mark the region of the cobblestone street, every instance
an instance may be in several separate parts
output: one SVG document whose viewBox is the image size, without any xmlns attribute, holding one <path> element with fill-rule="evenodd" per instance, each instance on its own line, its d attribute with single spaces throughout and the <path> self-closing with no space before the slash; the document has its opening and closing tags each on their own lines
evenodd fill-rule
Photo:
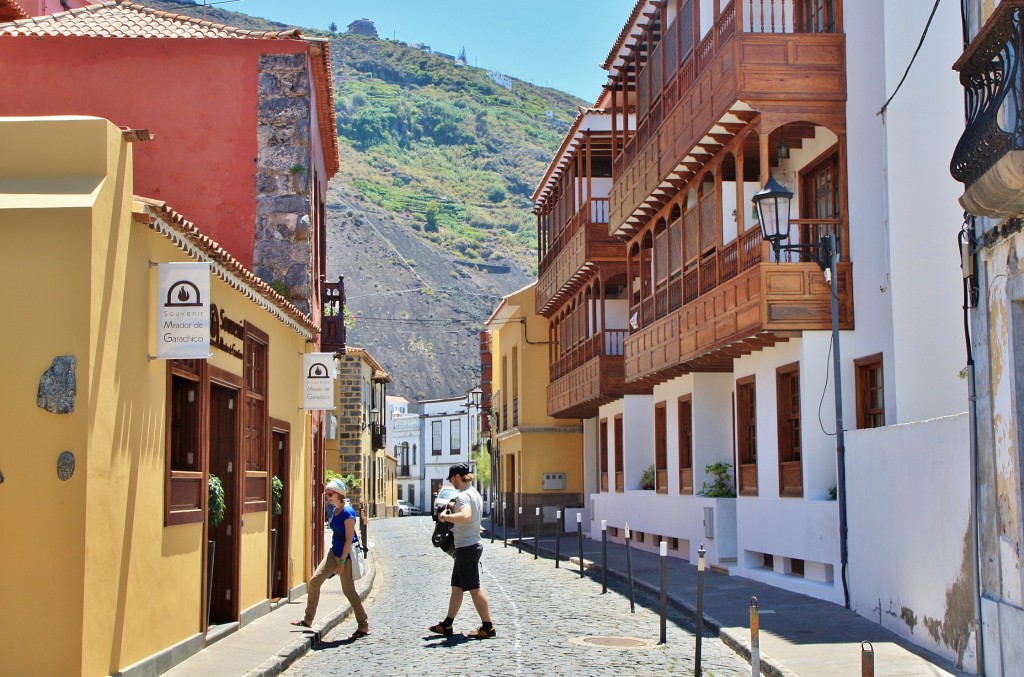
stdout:
<svg viewBox="0 0 1024 677">
<path fill-rule="evenodd" d="M 309 677 L 331 674 L 366 675 L 556 675 L 693 674 L 694 635 L 691 623 L 670 610 L 666 645 L 659 646 L 658 601 L 636 594 L 636 614 L 630 614 L 628 591 L 610 586 L 608 594 L 602 596 L 600 579 L 579 579 L 578 570 L 566 565 L 556 570 L 551 559 L 533 559 L 533 555 L 485 538 L 481 581 L 489 599 L 498 637 L 490 640 L 469 640 L 463 635 L 480 625 L 468 593 L 455 623 L 455 636 L 446 639 L 432 634 L 426 628 L 444 617 L 450 590 L 451 559 L 430 545 L 432 522 L 428 516 L 374 521 L 370 526 L 370 541 L 378 571 L 374 588 L 366 602 L 372 635 L 350 643 L 346 637 L 356 628 L 351 618 L 324 639 L 322 643 L 284 674 Z M 716 638 L 705 636 L 702 643 L 703 674 L 719 677 L 750 675 L 750 666 Z M 601 637 L 634 639 L 639 646 L 599 646 L 590 642 Z"/>
</svg>

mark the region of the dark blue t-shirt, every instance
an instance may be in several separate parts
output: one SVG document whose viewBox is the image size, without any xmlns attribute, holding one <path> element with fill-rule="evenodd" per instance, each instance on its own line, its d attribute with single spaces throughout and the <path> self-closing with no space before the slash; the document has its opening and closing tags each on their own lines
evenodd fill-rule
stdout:
<svg viewBox="0 0 1024 677">
<path fill-rule="evenodd" d="M 343 508 L 339 511 L 335 507 L 335 511 L 330 520 L 330 526 L 333 532 L 332 549 L 332 553 L 340 560 L 343 550 L 345 531 L 345 521 L 350 520 L 356 520 L 357 514 L 350 504 L 345 504 Z M 352 541 L 355 544 L 358 539 L 358 535 L 354 531 Z"/>
</svg>

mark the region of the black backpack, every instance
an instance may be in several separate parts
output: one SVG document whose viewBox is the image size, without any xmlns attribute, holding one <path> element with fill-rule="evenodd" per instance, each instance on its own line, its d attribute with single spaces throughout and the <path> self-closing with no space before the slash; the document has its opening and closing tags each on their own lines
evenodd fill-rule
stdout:
<svg viewBox="0 0 1024 677">
<path fill-rule="evenodd" d="M 454 558 L 454 550 L 455 552 L 453 525 L 449 523 L 439 521 L 436 515 L 434 516 L 435 526 L 431 538 L 432 544 Z"/>
</svg>

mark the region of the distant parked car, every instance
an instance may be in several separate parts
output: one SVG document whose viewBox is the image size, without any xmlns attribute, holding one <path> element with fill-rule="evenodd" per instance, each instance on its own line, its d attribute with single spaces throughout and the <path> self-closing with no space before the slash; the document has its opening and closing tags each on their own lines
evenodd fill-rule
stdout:
<svg viewBox="0 0 1024 677">
<path fill-rule="evenodd" d="M 422 512 L 418 506 L 413 505 L 406 501 L 402 500 L 398 500 L 396 504 L 399 517 L 406 516 L 418 515 Z"/>
<path fill-rule="evenodd" d="M 448 507 L 448 505 L 460 492 L 451 485 L 442 486 L 434 500 L 433 513 L 435 516 Z"/>
</svg>

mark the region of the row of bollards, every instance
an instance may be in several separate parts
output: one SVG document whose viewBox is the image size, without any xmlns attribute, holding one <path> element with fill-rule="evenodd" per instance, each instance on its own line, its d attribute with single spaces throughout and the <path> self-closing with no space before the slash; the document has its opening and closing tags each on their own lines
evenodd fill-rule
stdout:
<svg viewBox="0 0 1024 677">
<path fill-rule="evenodd" d="M 694 675 L 702 676 L 703 598 L 706 563 L 706 551 L 703 542 L 698 548 L 695 632 Z M 663 540 L 659 543 L 660 577 L 659 611 L 660 615 L 660 644 L 667 644 L 667 590 L 668 586 L 667 563 L 667 543 Z M 761 674 L 759 634 L 760 625 L 759 614 L 759 603 L 757 597 L 750 597 L 749 607 L 751 676 L 757 677 Z M 635 604 L 630 525 L 626 522 L 624 529 L 630 612 L 635 614 Z M 864 641 L 861 645 L 861 677 L 874 677 L 874 651 L 870 642 Z M 608 529 L 607 520 L 601 520 L 602 544 L 602 594 L 607 594 L 607 578 L 608 564 L 607 559 Z M 577 512 L 576 516 L 579 568 L 579 578 L 585 577 L 585 567 L 583 553 L 582 513 Z M 555 567 L 559 569 L 561 556 L 561 536 L 563 512 L 560 508 L 556 513 L 555 544 Z M 536 517 L 534 559 L 538 559 L 542 523 L 540 507 L 535 512 Z M 507 528 L 503 521 L 503 543 L 507 547 Z M 522 553 L 521 536 L 517 538 L 518 552 Z M 517 510 L 522 524 L 522 506 Z M 503 516 L 506 505 L 502 502 Z M 494 538 L 494 532 L 492 528 L 492 543 Z"/>
</svg>

